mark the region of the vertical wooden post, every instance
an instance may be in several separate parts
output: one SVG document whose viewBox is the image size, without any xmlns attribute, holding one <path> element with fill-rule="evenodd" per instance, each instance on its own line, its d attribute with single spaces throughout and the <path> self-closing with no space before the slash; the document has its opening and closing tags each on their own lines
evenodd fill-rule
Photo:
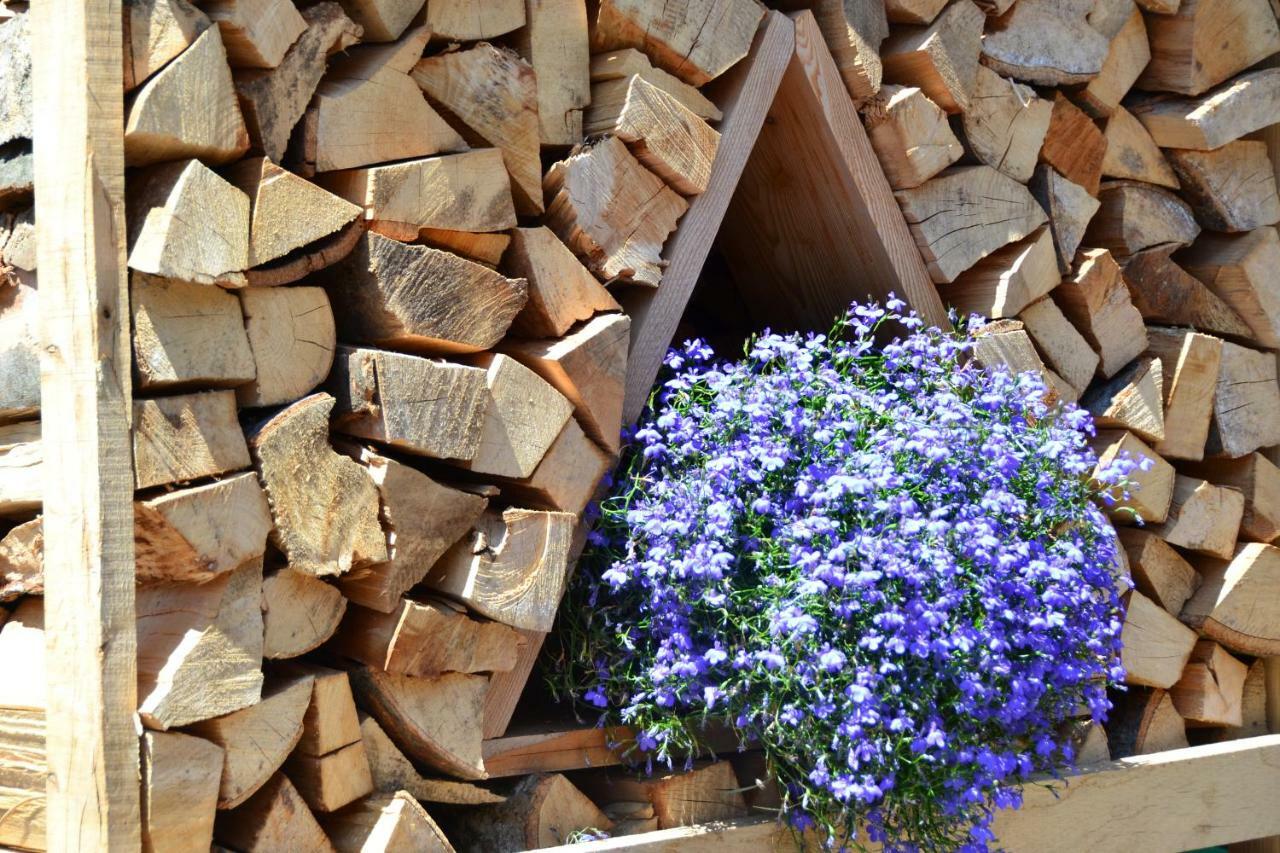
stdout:
<svg viewBox="0 0 1280 853">
<path fill-rule="evenodd" d="M 44 463 L 45 615 L 47 646 L 48 849 L 52 851 L 126 851 L 140 848 L 138 736 L 136 726 L 136 657 L 131 455 L 129 435 L 130 374 L 124 210 L 122 18 L 120 0 L 40 0 L 31 9 L 34 100 L 35 197 L 42 323 L 41 384 Z"/>
</svg>

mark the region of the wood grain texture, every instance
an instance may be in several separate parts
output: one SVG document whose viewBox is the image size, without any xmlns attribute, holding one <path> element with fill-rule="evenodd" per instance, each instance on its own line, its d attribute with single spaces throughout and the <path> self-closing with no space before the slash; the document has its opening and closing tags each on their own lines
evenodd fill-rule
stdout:
<svg viewBox="0 0 1280 853">
<path fill-rule="evenodd" d="M 1167 98 L 1155 97 L 1136 101 L 1131 110 L 1161 147 L 1212 150 L 1243 136 L 1271 125 L 1280 107 L 1280 67 L 1244 73 L 1228 83 L 1197 98 Z"/>
<path fill-rule="evenodd" d="M 657 7 L 645 0 L 601 0 L 593 34 L 593 51 L 632 47 L 643 49 L 656 64 L 690 84 L 700 86 L 719 76 L 747 55 L 763 13 L 761 6 L 751 0 L 679 0 Z"/>
</svg>

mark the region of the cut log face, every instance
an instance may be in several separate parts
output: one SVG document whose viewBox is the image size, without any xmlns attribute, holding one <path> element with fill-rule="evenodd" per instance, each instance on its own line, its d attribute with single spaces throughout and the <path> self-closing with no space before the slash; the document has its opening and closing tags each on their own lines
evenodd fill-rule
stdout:
<svg viewBox="0 0 1280 853">
<path fill-rule="evenodd" d="M 454 231 L 444 229 L 424 228 L 417 231 L 416 239 L 428 246 L 449 251 L 492 268 L 496 268 L 500 264 L 512 238 L 509 233 L 478 233 Z M 380 223 L 373 222 L 370 227 L 376 231 Z"/>
<path fill-rule="evenodd" d="M 982 367 L 993 370 L 1003 367 L 1011 374 L 1034 373 L 1041 375 L 1050 390 L 1055 390 L 1052 378 L 1057 375 L 1047 369 L 1020 321 L 1000 320 L 986 324 L 975 332 L 974 358 Z"/>
<path fill-rule="evenodd" d="M 950 5 L 929 27 L 900 27 L 882 46 L 881 57 L 885 82 L 918 87 L 936 104 L 950 114 L 961 113 L 969 108 L 975 85 L 985 17 L 981 10 L 968 0 Z"/>
<path fill-rule="evenodd" d="M 43 593 L 43 528 L 41 519 L 37 518 L 13 527 L 0 540 L 0 602 L 12 601 L 26 595 Z"/>
<path fill-rule="evenodd" d="M 342 619 L 347 605 L 346 600 L 335 587 L 311 576 L 287 569 L 281 569 L 263 581 L 264 657 L 268 659 L 292 658 L 317 648 L 332 636 Z"/>
<path fill-rule="evenodd" d="M 1252 339 L 1262 346 L 1271 349 L 1280 348 L 1280 291 L 1269 283 L 1280 266 L 1280 236 L 1273 227 L 1263 227 L 1240 236 L 1231 236 L 1205 233 L 1178 259 L 1188 272 L 1203 283 L 1237 313 L 1250 329 Z"/>
<path fill-rule="evenodd" d="M 239 300 L 221 289 L 134 273 L 131 277 L 131 299 L 133 346 L 139 387 L 148 391 L 179 390 L 194 386 L 233 387 L 252 380 L 256 374 Z"/>
<path fill-rule="evenodd" d="M 491 0 L 479 8 L 467 0 L 429 0 L 423 8 L 424 22 L 430 30 L 433 38 L 446 41 L 461 42 L 495 38 L 523 27 L 526 23 L 526 6 L 524 0 Z M 584 14 L 584 41 L 585 45 L 585 18 Z"/>
<path fill-rule="evenodd" d="M 1098 194 L 1102 167 L 1107 145 L 1103 134 L 1092 120 L 1060 91 L 1054 98 L 1050 124 L 1039 157 L 1065 179 L 1084 188 L 1092 197 Z"/>
<path fill-rule="evenodd" d="M 363 40 L 369 42 L 392 42 L 400 37 L 423 9 L 423 3 L 418 0 L 346 0 L 342 4 L 345 11 L 363 30 Z"/>
<path fill-rule="evenodd" d="M 339 575 L 353 568 L 387 559 L 385 538 L 378 519 L 379 505 L 375 484 L 358 464 L 334 452 L 328 442 L 329 414 L 335 402 L 328 394 L 315 394 L 294 403 L 258 427 L 250 437 L 250 448 L 270 504 L 275 526 L 271 539 L 287 557 L 289 568 L 314 576 Z M 316 506 L 326 508 L 321 514 L 314 511 Z"/>
<path fill-rule="evenodd" d="M 1167 518 L 1163 524 L 1150 528 L 1158 535 L 1172 545 L 1222 559 L 1230 559 L 1235 549 L 1237 535 L 1243 514 L 1244 500 L 1242 493 L 1234 488 L 1216 486 L 1205 480 L 1179 474 L 1176 478 L 1172 501 Z"/>
<path fill-rule="evenodd" d="M 649 803 L 661 829 L 667 829 L 685 825 L 711 823 L 739 818 L 746 814 L 748 809 L 737 776 L 731 762 L 722 761 L 700 762 L 691 769 L 656 778 L 644 779 L 605 777 L 587 789 L 600 800 Z"/>
<path fill-rule="evenodd" d="M 346 672 L 303 661 L 289 661 L 273 665 L 272 671 L 282 677 L 290 679 L 307 679 L 312 685 L 303 719 L 303 730 L 296 747 L 296 754 L 317 756 L 326 755 L 351 744 L 359 742 L 361 738 L 352 689 Z"/>
<path fill-rule="evenodd" d="M 373 717 L 362 714 L 360 720 L 361 734 L 371 769 L 375 790 L 386 793 L 403 790 L 416 800 L 457 805 L 482 805 L 502 803 L 505 797 L 479 786 L 463 782 L 423 778 L 405 755 L 391 740 Z"/>
<path fill-rule="evenodd" d="M 484 697 L 488 687 L 487 676 L 451 673 L 435 678 L 419 678 L 391 675 L 370 667 L 358 666 L 349 670 L 352 685 L 361 706 L 371 714 L 390 737 L 410 758 L 467 781 L 485 778 L 481 749 L 481 722 Z"/>
<path fill-rule="evenodd" d="M 656 288 L 661 281 L 663 245 L 689 204 L 637 161 L 620 139 L 611 136 L 551 167 L 546 176 L 547 223 L 576 255 L 583 258 L 588 268 L 604 281 L 620 280 Z"/>
<path fill-rule="evenodd" d="M 1190 202 L 1200 223 L 1211 230 L 1233 232 L 1247 231 L 1280 221 L 1280 199 L 1277 195 L 1275 176 L 1265 141 L 1237 140 L 1212 151 L 1172 150 L 1168 152 L 1169 159 L 1181 182 L 1183 193 Z"/>
<path fill-rule="evenodd" d="M 1122 107 L 1117 107 L 1111 112 L 1104 134 L 1107 144 L 1107 150 L 1102 165 L 1102 173 L 1104 177 L 1145 182 L 1175 190 L 1179 188 L 1178 180 L 1172 168 L 1146 129 L 1132 114 Z"/>
<path fill-rule="evenodd" d="M 707 189 L 720 135 L 704 121 L 666 93 L 637 76 L 631 79 L 626 99 L 615 123 L 608 130 L 624 141 L 634 156 L 675 190 L 685 196 L 699 195 Z"/>
<path fill-rule="evenodd" d="M 1078 92 L 1077 97 L 1082 108 L 1095 118 L 1103 118 L 1113 115 L 1120 107 L 1121 101 L 1147 66 L 1152 56 L 1144 17 L 1135 5 L 1129 2 L 1130 15 L 1111 39 L 1107 54 L 1098 76 L 1089 81 L 1085 87 Z"/>
<path fill-rule="evenodd" d="M 1167 689 L 1177 683 L 1197 641 L 1196 633 L 1138 591 L 1130 592 L 1122 635 L 1121 663 L 1125 670 L 1127 684 Z"/>
<path fill-rule="evenodd" d="M 462 827 L 474 850 L 517 850 L 556 846 L 569 843 L 571 834 L 586 829 L 593 829 L 609 832 L 614 823 L 584 794 L 561 774 L 535 774 L 521 779 L 505 803 L 468 811 L 462 821 Z"/>
<path fill-rule="evenodd" d="M 254 380 L 238 387 L 235 396 L 242 407 L 261 407 L 285 404 L 308 394 L 328 376 L 333 363 L 336 344 L 336 333 L 333 314 L 325 289 L 318 287 L 282 287 L 278 288 L 248 288 L 239 292 L 249 342 L 256 367 Z"/>
<path fill-rule="evenodd" d="M 166 582 L 140 587 L 136 594 L 139 715 L 149 728 L 164 730 L 227 714 L 260 702 L 262 683 L 262 619 L 260 605 L 261 563 L 255 562 L 201 584 Z"/>
<path fill-rule="evenodd" d="M 207 0 L 202 8 L 218 26 L 225 46 L 228 60 L 232 67 L 273 68 L 279 65 L 288 49 L 306 29 L 306 22 L 292 3 L 287 0 Z"/>
<path fill-rule="evenodd" d="M 543 146 L 568 146 L 583 141 L 583 110 L 591 101 L 588 14 L 585 3 L 580 0 L 538 0 L 527 4 L 527 25 L 517 37 L 518 51 L 536 72 L 540 139 Z M 525 18 L 526 4 L 520 0 L 506 0 L 514 18 L 517 12 L 522 22 Z M 487 8 L 485 18 L 492 18 Z"/>
<path fill-rule="evenodd" d="M 620 311 L 620 306 L 580 262 L 549 229 L 541 226 L 534 228 L 517 228 L 512 233 L 511 245 L 504 262 L 504 271 L 512 277 L 526 279 L 528 286 L 528 301 L 512 325 L 511 331 L 520 337 L 537 338 L 561 338 L 578 322 L 590 319 L 597 312 Z"/>
<path fill-rule="evenodd" d="M 1212 150 L 1273 123 L 1280 106 L 1280 67 L 1243 74 L 1227 84 L 1198 98 L 1152 98 L 1135 104 L 1131 110 L 1147 129 L 1160 147 Z"/>
<path fill-rule="evenodd" d="M 1232 656 L 1221 646 L 1211 640 L 1199 640 L 1181 678 L 1169 691 L 1175 707 L 1190 726 L 1239 726 L 1243 724 L 1242 707 L 1244 685 L 1248 670 L 1247 665 Z"/>
<path fill-rule="evenodd" d="M 984 257 L 1009 243 L 1026 237 L 1047 220 L 1045 213 L 1026 188 L 1011 178 L 987 166 L 952 168 L 921 187 L 895 193 L 932 278 L 937 283 L 950 283 Z"/>
<path fill-rule="evenodd" d="M 1087 83 L 1101 72 L 1108 53 L 1109 41 L 1088 23 L 1087 17 L 1093 6 L 1092 0 L 1020 0 L 1007 12 L 995 20 L 982 41 L 982 62 L 1002 75 L 1040 86 L 1061 86 Z"/>
<path fill-rule="evenodd" d="M 891 23 L 900 24 L 913 24 L 926 25 L 932 22 L 946 5 L 948 0 L 886 0 L 885 6 L 888 19 Z"/>
<path fill-rule="evenodd" d="M 644 0 L 601 0 L 592 35 L 592 51 L 631 47 L 643 50 L 655 64 L 694 86 L 700 86 L 719 76 L 747 55 L 764 11 L 759 4 L 746 0 L 684 0 L 659 8 Z"/>
<path fill-rule="evenodd" d="M 1151 60 L 1138 82 L 1144 90 L 1174 92 L 1186 95 L 1198 95 L 1228 79 L 1280 50 L 1280 30 L 1275 12 L 1267 0 L 1183 0 L 1171 14 L 1148 16 L 1148 37 L 1150 42 Z"/>
<path fill-rule="evenodd" d="M 463 466 L 477 473 L 513 478 L 523 478 L 531 475 L 572 414 L 574 405 L 549 383 L 513 357 L 501 355 L 483 357 L 482 363 L 487 364 L 486 383 L 488 394 L 481 426 L 479 444 L 474 455 Z"/>
<path fill-rule="evenodd" d="M 1250 339 L 1249 328 L 1241 316 L 1231 309 L 1229 305 L 1170 259 L 1172 245 L 1143 250 L 1129 258 L 1125 264 L 1125 276 L 1135 305 L 1147 321 L 1157 323 L 1188 325 L 1213 333 L 1246 340 Z"/>
<path fill-rule="evenodd" d="M 870 140 L 891 187 L 901 189 L 919 186 L 960 158 L 965 150 L 950 128 L 946 114 L 918 88 L 890 85 L 882 88 L 877 98 L 863 110 Z"/>
<path fill-rule="evenodd" d="M 395 675 L 434 677 L 449 672 L 473 673 L 510 671 L 515 665 L 518 639 L 515 630 L 499 623 L 473 619 L 460 607 L 441 600 L 415 601 L 403 598 L 397 611 L 383 613 L 361 607 L 353 607 L 330 647 L 337 653 Z"/>
<path fill-rule="evenodd" d="M 1145 690 L 1139 688 L 1129 690 L 1129 695 L 1119 702 L 1115 715 L 1108 723 L 1109 735 L 1116 757 L 1151 754 L 1189 746 L 1185 722 L 1175 707 L 1168 692 L 1160 689 Z"/>
<path fill-rule="evenodd" d="M 1164 384 L 1166 437 L 1154 448 L 1165 457 L 1183 460 L 1200 460 L 1203 456 L 1213 410 L 1213 403 L 1221 359 L 1222 341 L 1211 336 L 1180 329 L 1148 327 L 1150 352 L 1160 358 L 1164 367 L 1162 377 Z"/>
<path fill-rule="evenodd" d="M 128 217 L 130 240 L 128 266 L 137 271 L 193 283 L 238 286 L 244 285 L 243 270 L 248 267 L 249 198 L 195 159 L 156 166 L 132 179 L 128 203 Z"/>
<path fill-rule="evenodd" d="M 487 268 L 438 249 L 405 244 L 371 232 L 361 237 L 352 253 L 322 275 L 336 311 L 341 339 L 426 352 L 460 353 L 481 351 L 497 344 L 527 301 L 527 283 L 507 278 Z"/>
<path fill-rule="evenodd" d="M 1280 537 L 1280 470 L 1262 454 L 1254 453 L 1239 459 L 1215 459 L 1184 467 L 1187 472 L 1221 486 L 1229 486 L 1240 490 L 1245 497 L 1245 508 L 1240 530 L 1240 539 L 1270 544 Z"/>
<path fill-rule="evenodd" d="M 212 391 L 189 395 L 134 401 L 132 434 L 136 488 L 140 489 L 198 479 L 250 467 L 249 454 L 237 417 L 234 392 L 228 391 Z"/>
<path fill-rule="evenodd" d="M 1100 356 L 1100 371 L 1104 377 L 1112 377 L 1146 348 L 1147 338 L 1142 316 L 1134 306 L 1118 265 L 1107 250 L 1090 250 L 1085 252 L 1074 276 L 1068 278 L 1052 293 L 1058 305 Z"/>
<path fill-rule="evenodd" d="M 480 448 L 488 398 L 485 369 L 386 351 L 340 346 L 330 386 L 337 399 L 333 428 L 338 432 L 387 444 L 414 454 L 461 461 L 473 459 Z"/>
<path fill-rule="evenodd" d="M 1002 248 L 981 260 L 941 291 L 945 301 L 964 316 L 975 314 L 993 319 L 1012 318 L 1038 299 L 1053 290 L 1061 282 L 1052 235 L 1047 227 L 1042 227 L 1024 240 Z"/>
<path fill-rule="evenodd" d="M 454 849 L 438 826 L 422 806 L 406 792 L 400 791 L 393 794 L 379 793 L 363 799 L 347 808 L 323 817 L 324 829 L 338 853 L 362 853 L 375 850 L 398 851 L 420 851 L 424 853 L 453 853 Z"/>
<path fill-rule="evenodd" d="M 233 849 L 247 853 L 273 853 L 284 850 L 311 851 L 318 853 L 332 853 L 333 848 L 308 807 L 290 781 L 281 773 L 277 773 L 258 789 L 256 793 L 235 809 L 218 814 L 215 826 L 215 835 L 219 842 Z"/>
<path fill-rule="evenodd" d="M 1185 605 L 1181 615 L 1182 620 L 1204 635 L 1239 653 L 1260 656 L 1273 656 L 1280 651 L 1280 632 L 1276 628 L 1273 603 L 1280 588 L 1280 549 L 1260 543 L 1244 543 L 1224 559 L 1198 559 L 1197 566 L 1204 583 Z"/>
<path fill-rule="evenodd" d="M 1084 767 L 1108 763 L 1111 759 L 1111 752 L 1107 733 L 1103 726 L 1086 719 L 1081 719 L 1069 724 L 1068 733 L 1077 766 Z"/>
<path fill-rule="evenodd" d="M 1024 328 L 1049 366 L 1079 395 L 1088 387 L 1099 364 L 1099 357 L 1050 297 L 1043 298 L 1026 307 L 1019 316 Z M 1111 426 L 1125 426 L 1122 424 L 1105 424 Z"/>
<path fill-rule="evenodd" d="M 882 80 L 883 70 L 879 47 L 889 34 L 889 24 L 884 6 L 879 3 L 864 3 L 857 0 L 821 0 L 811 3 L 806 0 L 783 0 L 775 7 L 791 12 L 809 9 L 849 94 L 857 105 L 877 95 Z"/>
<path fill-rule="evenodd" d="M 204 849 L 212 843 L 215 817 L 224 758 L 222 747 L 203 739 L 174 732 L 144 732 L 141 741 L 142 791 L 141 804 L 141 834 L 144 849 L 154 851 Z"/>
<path fill-rule="evenodd" d="M 1127 554 L 1133 578 L 1138 590 L 1172 615 L 1180 614 L 1184 605 L 1200 586 L 1201 578 L 1194 568 L 1173 548 L 1152 532 L 1139 528 L 1118 528 L 1118 536 Z"/>
<path fill-rule="evenodd" d="M 1280 387 L 1277 383 L 1277 359 L 1273 353 L 1258 351 L 1224 341 L 1214 404 L 1214 417 L 1205 453 L 1224 455 L 1233 458 L 1243 457 L 1261 448 L 1280 444 Z"/>
<path fill-rule="evenodd" d="M 969 108 L 961 115 L 965 140 L 970 150 L 981 163 L 996 169 L 1023 183 L 1030 180 L 1051 121 L 1053 103 L 1037 96 L 1032 88 L 1004 78 L 985 66 L 978 66 Z"/>
<path fill-rule="evenodd" d="M 1265 664 L 1265 660 L 1255 660 L 1249 667 L 1243 688 L 1241 705 L 1242 713 L 1242 725 L 1229 727 L 1221 732 L 1221 737 L 1225 740 L 1234 740 L 1266 735 L 1270 731 L 1267 718 L 1268 704 Z"/>
<path fill-rule="evenodd" d="M 223 164 L 237 159 L 249 149 L 249 136 L 239 107 L 219 28 L 209 26 L 187 49 L 147 82 L 129 104 L 125 121 L 125 156 L 127 166 L 141 166 L 165 161 L 198 158 L 212 164 Z M 199 101 L 201 109 L 190 109 L 189 104 Z"/>
<path fill-rule="evenodd" d="M 1092 443 L 1099 456 L 1095 474 L 1095 486 L 1111 497 L 1105 506 L 1108 515 L 1116 522 L 1132 523 L 1140 518 L 1142 523 L 1155 524 L 1166 521 L 1174 508 L 1175 471 L 1172 466 L 1131 433 L 1120 430 L 1100 430 Z M 1106 480 L 1097 476 L 1122 459 L 1149 465 L 1149 470 L 1136 470 L 1129 474 L 1127 483 L 1122 487 L 1104 487 Z"/>
<path fill-rule="evenodd" d="M 470 49 L 440 54 L 422 59 L 412 69 L 412 78 L 432 101 L 442 106 L 477 135 L 500 150 L 509 173 L 516 209 L 520 214 L 535 215 L 544 211 L 541 183 L 540 138 L 536 75 L 533 68 L 513 52 L 482 43 Z"/>
<path fill-rule="evenodd" d="M 1058 258 L 1059 268 L 1063 274 L 1069 273 L 1073 267 L 1075 257 L 1089 223 L 1100 207 L 1100 203 L 1082 186 L 1069 180 L 1050 167 L 1042 165 L 1038 168 L 1029 185 L 1032 194 L 1049 216 L 1049 224 Z"/>
<path fill-rule="evenodd" d="M 317 813 L 329 813 L 348 805 L 372 793 L 374 789 L 369 765 L 362 741 L 358 741 L 318 757 L 297 751 L 286 762 L 283 769 L 308 805 Z"/>
<path fill-rule="evenodd" d="M 1169 245 L 1184 246 L 1193 243 L 1200 231 L 1190 206 L 1168 190 L 1131 181 L 1117 181 L 1103 184 L 1099 196 L 1102 206 L 1092 220 L 1085 238 L 1089 245 L 1107 249 L 1118 259 L 1122 260 L 1145 249 Z"/>
<path fill-rule="evenodd" d="M 1160 358 L 1138 358 L 1109 380 L 1093 387 L 1081 400 L 1081 406 L 1093 414 L 1096 424 L 1102 427 L 1130 430 L 1154 446 L 1163 440 L 1167 433 L 1165 423 L 1163 403 L 1164 388 L 1162 363 Z"/>
<path fill-rule="evenodd" d="M 0 283 L 0 387 L 0 422 L 38 416 L 40 405 L 39 350 L 39 297 L 36 288 L 24 282 L 18 282 L 8 287 Z M 6 260 L 0 256 L 0 264 Z"/>
<path fill-rule="evenodd" d="M 237 71 L 233 78 L 249 135 L 255 147 L 263 150 L 270 161 L 283 162 L 291 131 L 301 118 L 326 69 L 326 59 L 331 46 L 356 42 L 362 29 L 348 19 L 338 3 L 325 0 L 300 10 L 308 27 L 288 50 L 277 67 L 268 71 Z"/>
<path fill-rule="evenodd" d="M 229 809 L 241 805 L 271 778 L 297 744 L 302 732 L 302 721 L 312 689 L 312 680 L 307 677 L 280 683 L 266 690 L 260 702 L 239 711 L 192 725 L 187 730 L 222 747 L 226 755 L 218 798 L 218 808 Z"/>
<path fill-rule="evenodd" d="M 504 485 L 504 491 L 526 504 L 581 516 L 587 505 L 595 494 L 602 478 L 613 462 L 613 458 L 602 450 L 585 433 L 577 421 L 570 419 L 547 451 L 537 469 L 528 478 Z"/>
<path fill-rule="evenodd" d="M 432 565 L 469 530 L 487 506 L 487 498 L 443 486 L 415 469 L 365 448 L 354 449 L 355 458 L 366 468 L 378 488 L 382 507 L 382 521 L 388 532 L 388 560 L 350 573 L 339 580 L 339 586 L 345 596 L 363 607 L 386 613 L 395 611 L 400 606 L 400 597 L 421 580 Z"/>
<path fill-rule="evenodd" d="M 610 125 L 625 100 L 631 77 L 638 76 L 670 95 L 695 114 L 708 121 L 719 121 L 723 115 L 716 105 L 696 88 L 663 70 L 653 66 L 645 54 L 633 48 L 624 48 L 594 55 L 590 59 L 590 79 L 593 85 L 589 104 L 584 115 L 584 133 L 593 136 L 601 131 L 601 121 Z"/>
<path fill-rule="evenodd" d="M 21 422 L 7 426 L 0 426 L 0 517 L 26 514 L 40 510 L 44 493 L 41 436 L 40 422 Z"/>
<path fill-rule="evenodd" d="M 188 48 L 210 25 L 209 17 L 185 0 L 130 0 L 124 4 L 123 17 L 124 87 L 126 92 L 131 91 Z"/>
</svg>

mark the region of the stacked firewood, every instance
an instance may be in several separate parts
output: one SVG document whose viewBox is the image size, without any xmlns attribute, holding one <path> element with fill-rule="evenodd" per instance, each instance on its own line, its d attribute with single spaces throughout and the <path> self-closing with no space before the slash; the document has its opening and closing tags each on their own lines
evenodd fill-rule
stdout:
<svg viewBox="0 0 1280 853">
<path fill-rule="evenodd" d="M 862 109 L 870 136 L 941 297 L 960 312 L 990 318 L 978 348 L 979 360 L 1042 372 L 1053 394 L 1090 410 L 1100 429 L 1095 443 L 1104 463 L 1124 454 L 1144 461 L 1127 498 L 1119 493 L 1111 511 L 1136 589 L 1129 593 L 1123 659 L 1131 686 L 1107 731 L 1084 732 L 1087 758 L 1117 756 L 1166 750 L 1199 740 L 1266 733 L 1264 658 L 1280 655 L 1280 444 L 1280 397 L 1276 350 L 1280 345 L 1280 208 L 1275 181 L 1280 165 L 1280 112 L 1280 68 L 1266 67 L 1280 48 L 1276 12 L 1269 0 L 889 0 L 877 65 L 863 60 L 848 82 Z M 867 80 L 882 71 L 879 92 Z"/>
<path fill-rule="evenodd" d="M 713 18 L 633 0 L 578 0 L 197 0 L 127 0 L 123 5 L 124 77 L 138 661 L 144 847 L 157 850 L 232 850 L 524 849 L 613 823 L 564 777 L 548 774 L 486 787 L 482 740 L 503 733 L 561 598 L 582 513 L 618 449 L 630 324 L 617 296 L 661 284 L 663 246 L 693 199 L 707 187 L 721 112 L 699 89 L 746 56 L 765 10 L 752 0 L 719 3 Z M 29 48 L 23 4 L 10 4 L 0 28 L 0 259 L 0 616 L 0 845 L 40 849 L 44 843 L 42 539 L 38 295 L 32 248 Z"/>
</svg>

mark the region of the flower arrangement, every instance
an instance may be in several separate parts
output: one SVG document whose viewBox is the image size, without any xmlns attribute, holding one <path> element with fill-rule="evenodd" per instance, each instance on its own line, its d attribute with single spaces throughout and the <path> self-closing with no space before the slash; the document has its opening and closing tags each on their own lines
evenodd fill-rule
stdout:
<svg viewBox="0 0 1280 853">
<path fill-rule="evenodd" d="M 884 306 L 854 305 L 830 335 L 764 335 L 752 341 L 739 363 L 717 363 L 706 346 L 695 341 L 668 355 L 669 378 L 659 387 L 606 501 L 561 615 L 558 658 L 549 677 L 555 690 L 601 709 L 601 723 L 624 723 L 636 731 L 631 757 L 668 764 L 699 752 L 705 724 L 720 720 L 763 749 L 793 827 L 815 828 L 830 846 L 856 846 L 859 826 L 889 850 L 986 850 L 994 809 L 1019 806 L 1021 786 L 1031 775 L 1072 763 L 1071 745 L 1058 735 L 1061 723 L 1086 708 L 1100 722 L 1110 709 L 1107 688 L 1122 678 L 1118 657 L 1121 620 L 1114 534 L 1094 501 L 1123 482 L 1133 465 L 1092 480 L 1091 418 L 1073 406 L 1049 405 L 1041 378 L 982 369 L 969 357 L 970 336 L 926 328 L 899 300 Z M 888 323 L 902 334 L 879 347 Z"/>
</svg>

